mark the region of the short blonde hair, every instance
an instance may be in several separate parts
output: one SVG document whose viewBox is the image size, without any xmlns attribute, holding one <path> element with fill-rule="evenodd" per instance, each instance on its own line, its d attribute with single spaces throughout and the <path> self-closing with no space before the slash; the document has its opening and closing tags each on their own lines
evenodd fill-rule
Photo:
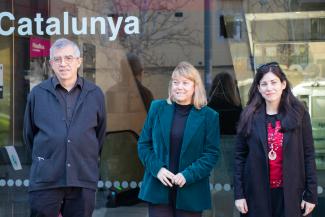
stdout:
<svg viewBox="0 0 325 217">
<path fill-rule="evenodd" d="M 179 76 L 183 77 L 190 80 L 194 82 L 194 92 L 193 96 L 192 103 L 196 109 L 200 109 L 205 106 L 207 105 L 207 101 L 206 92 L 200 74 L 196 68 L 192 65 L 186 61 L 182 61 L 177 65 L 172 74 L 171 78 L 169 82 L 168 95 L 167 102 L 170 104 L 176 100 L 173 99 L 172 92 L 172 79 Z"/>
</svg>

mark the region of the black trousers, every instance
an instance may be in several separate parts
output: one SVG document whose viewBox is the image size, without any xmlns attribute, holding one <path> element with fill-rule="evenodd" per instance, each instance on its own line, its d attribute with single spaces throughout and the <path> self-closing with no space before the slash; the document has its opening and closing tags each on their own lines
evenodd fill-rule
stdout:
<svg viewBox="0 0 325 217">
<path fill-rule="evenodd" d="M 202 212 L 195 212 L 179 210 L 175 209 L 172 205 L 156 205 L 149 203 L 148 207 L 149 209 L 149 217 L 202 217 Z"/>
<path fill-rule="evenodd" d="M 284 199 L 283 188 L 273 188 L 275 189 L 271 189 L 271 195 L 272 213 L 272 217 L 285 217 L 284 208 Z"/>
<path fill-rule="evenodd" d="M 31 213 L 30 217 L 58 217 L 60 211 L 63 217 L 91 217 L 95 206 L 95 190 L 91 189 L 84 188 L 78 187 L 64 187 L 62 188 L 48 189 L 29 192 L 29 200 L 31 209 Z"/>
</svg>

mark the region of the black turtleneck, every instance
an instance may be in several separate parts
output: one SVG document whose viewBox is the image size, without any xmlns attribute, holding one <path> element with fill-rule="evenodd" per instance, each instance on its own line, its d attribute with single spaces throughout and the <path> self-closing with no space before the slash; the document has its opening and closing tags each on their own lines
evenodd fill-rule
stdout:
<svg viewBox="0 0 325 217">
<path fill-rule="evenodd" d="M 175 104 L 174 116 L 173 118 L 172 127 L 170 133 L 170 142 L 169 163 L 169 170 L 176 175 L 179 171 L 178 172 L 179 163 L 179 159 L 181 152 L 182 146 L 185 127 L 188 116 L 190 113 L 192 106 L 193 105 L 180 105 L 176 103 Z M 169 199 L 170 204 L 174 207 L 176 207 L 176 202 L 177 186 L 175 186 L 170 189 Z"/>
<path fill-rule="evenodd" d="M 271 124 L 273 128 L 275 127 L 275 123 L 278 119 L 278 115 L 276 114 L 271 115 L 267 114 L 266 115 L 266 127 L 268 123 L 272 123 Z"/>
<path fill-rule="evenodd" d="M 177 174 L 179 169 L 179 159 L 183 141 L 183 137 L 187 119 L 192 107 L 192 105 L 180 105 L 176 103 L 174 103 L 175 107 L 174 113 L 171 130 L 170 137 L 170 152 L 169 165 L 169 169 L 172 173 Z M 176 200 L 177 188 L 175 185 L 174 187 L 170 189 L 170 203 L 174 208 L 176 205 Z"/>
<path fill-rule="evenodd" d="M 176 174 L 178 173 L 179 161 L 180 154 L 183 140 L 183 136 L 187 119 L 189 114 L 192 107 L 192 105 L 180 105 L 176 103 L 175 104 L 175 108 L 174 115 L 172 123 L 170 138 L 170 152 L 169 167 L 170 171 Z"/>
</svg>

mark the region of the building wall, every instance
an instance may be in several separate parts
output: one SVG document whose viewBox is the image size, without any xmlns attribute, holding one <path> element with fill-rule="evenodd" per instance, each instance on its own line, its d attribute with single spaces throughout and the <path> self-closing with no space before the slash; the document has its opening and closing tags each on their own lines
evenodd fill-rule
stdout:
<svg viewBox="0 0 325 217">
<path fill-rule="evenodd" d="M 10 11 L 16 16 L 16 21 L 2 20 L 1 26 L 5 29 L 13 25 L 17 27 L 19 17 L 34 18 L 37 12 L 42 14 L 43 18 L 56 17 L 63 21 L 63 12 L 69 12 L 69 18 L 77 17 L 80 25 L 82 18 L 99 17 L 137 16 L 140 22 L 140 34 L 126 35 L 123 31 L 124 24 L 115 41 L 110 41 L 111 31 L 104 35 L 100 34 L 98 25 L 96 34 L 78 35 L 69 34 L 52 36 L 46 35 L 21 36 L 16 33 L 10 36 L 0 36 L 0 62 L 4 67 L 3 82 L 4 88 L 3 97 L 0 102 L 0 216 L 29 216 L 29 210 L 27 189 L 29 168 L 31 163 L 30 151 L 22 142 L 23 115 L 28 93 L 38 83 L 52 75 L 48 62 L 48 56 L 34 58 L 30 56 L 30 43 L 32 37 L 39 37 L 52 42 L 61 37 L 66 37 L 77 42 L 81 49 L 84 62 L 78 73 L 91 80 L 101 88 L 105 95 L 108 127 L 107 140 L 104 146 L 101 164 L 101 179 L 98 185 L 97 204 L 94 216 L 144 216 L 148 213 L 145 204 L 137 204 L 123 209 L 128 211 L 122 212 L 108 208 L 112 203 L 108 196 L 113 192 L 127 192 L 140 186 L 143 169 L 137 157 L 136 143 L 147 114 L 146 105 L 142 97 L 137 81 L 150 90 L 154 99 L 167 98 L 170 76 L 177 63 L 184 60 L 191 62 L 205 77 L 204 64 L 204 0 L 185 0 L 171 1 L 167 0 L 137 1 L 142 5 L 133 5 L 129 0 L 22 0 L 2 0 L 0 4 L 0 11 Z M 320 205 L 324 202 L 325 169 L 324 142 L 324 117 L 319 115 L 323 105 L 325 72 L 325 21 L 325 5 L 322 1 L 282 0 L 211 0 L 211 32 L 212 66 L 211 79 L 222 72 L 229 73 L 234 79 L 235 87 L 232 91 L 239 95 L 243 108 L 248 99 L 248 93 L 256 66 L 265 62 L 278 61 L 292 83 L 294 93 L 309 106 L 315 136 L 317 172 L 319 180 L 318 189 Z M 212 210 L 204 212 L 204 216 L 238 216 L 238 212 L 234 209 L 232 184 L 233 174 L 233 155 L 235 134 L 221 136 L 221 157 L 211 174 L 210 180 L 213 203 Z M 14 145 L 24 168 L 17 171 L 13 169 L 4 146 Z M 143 69 L 140 74 L 135 74 L 127 58 L 130 52 L 137 56 Z M 325 211 L 319 204 L 314 216 L 325 216 Z M 131 201 L 137 198 L 135 194 L 127 200 Z M 229 87 L 225 85 L 224 90 L 228 92 Z M 207 90 L 208 99 L 210 94 L 211 90 Z M 36 27 L 33 23 L 34 33 Z"/>
</svg>

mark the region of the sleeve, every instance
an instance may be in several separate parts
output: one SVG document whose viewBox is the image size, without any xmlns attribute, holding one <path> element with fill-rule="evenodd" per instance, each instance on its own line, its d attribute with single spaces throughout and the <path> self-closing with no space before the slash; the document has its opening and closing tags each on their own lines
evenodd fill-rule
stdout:
<svg viewBox="0 0 325 217">
<path fill-rule="evenodd" d="M 246 141 L 246 137 L 240 133 L 238 133 L 236 137 L 235 149 L 234 158 L 234 200 L 246 198 L 245 196 L 244 187 L 244 170 L 248 153 L 248 146 Z"/>
<path fill-rule="evenodd" d="M 306 177 L 305 189 L 303 197 L 304 200 L 311 203 L 316 204 L 317 202 L 317 178 L 316 171 L 315 156 L 315 152 L 312 133 L 312 129 L 310 117 L 307 111 L 305 114 L 303 118 L 302 127 L 302 136 L 304 152 L 305 175 Z"/>
<path fill-rule="evenodd" d="M 34 122 L 33 115 L 33 107 L 32 98 L 32 94 L 31 92 L 28 96 L 26 105 L 24 117 L 23 132 L 23 138 L 25 145 L 27 145 L 32 151 L 34 137 L 37 131 L 37 129 Z"/>
<path fill-rule="evenodd" d="M 213 112 L 212 115 L 207 118 L 205 142 L 204 146 L 204 150 L 201 157 L 199 158 L 189 166 L 185 170 L 181 172 L 186 180 L 186 185 L 192 184 L 199 180 L 200 180 L 209 176 L 211 171 L 215 165 L 219 157 L 220 152 L 219 147 L 220 139 L 219 116 L 217 112 Z"/>
<path fill-rule="evenodd" d="M 159 101 L 153 101 L 151 104 L 144 126 L 141 132 L 140 137 L 138 141 L 138 155 L 140 160 L 144 166 L 146 170 L 150 172 L 154 177 L 157 177 L 157 174 L 162 167 L 165 166 L 163 162 L 159 159 L 154 151 L 153 146 L 152 132 L 154 121 L 156 117 L 159 107 L 157 104 L 159 104 Z"/>
<path fill-rule="evenodd" d="M 99 106 L 100 108 L 98 114 L 98 124 L 96 128 L 96 134 L 98 141 L 100 149 L 99 150 L 99 157 L 101 154 L 102 148 L 105 140 L 106 132 L 106 126 L 107 122 L 106 117 L 105 100 L 104 96 L 101 90 L 99 88 L 100 93 Z"/>
</svg>

